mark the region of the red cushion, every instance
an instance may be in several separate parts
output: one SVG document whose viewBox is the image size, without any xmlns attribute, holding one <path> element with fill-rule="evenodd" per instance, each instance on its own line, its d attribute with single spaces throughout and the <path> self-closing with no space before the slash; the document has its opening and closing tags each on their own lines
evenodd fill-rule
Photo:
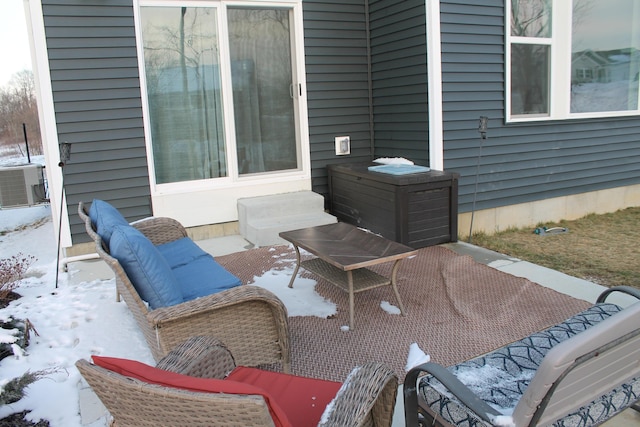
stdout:
<svg viewBox="0 0 640 427">
<path fill-rule="evenodd" d="M 96 356 L 92 356 L 94 364 L 110 371 L 148 383 L 192 391 L 218 393 L 254 395 L 261 395 L 268 405 L 271 416 L 276 426 L 291 427 L 291 423 L 287 418 L 286 412 L 278 405 L 277 400 L 270 396 L 265 390 L 253 385 L 231 380 L 207 379 L 188 376 L 160 369 L 133 360 Z"/>
<path fill-rule="evenodd" d="M 227 379 L 258 387 L 266 391 L 277 404 L 286 414 L 288 420 L 296 427 L 317 426 L 326 407 L 336 395 L 342 383 L 291 375 L 246 367 L 237 367 L 229 375 Z"/>
</svg>

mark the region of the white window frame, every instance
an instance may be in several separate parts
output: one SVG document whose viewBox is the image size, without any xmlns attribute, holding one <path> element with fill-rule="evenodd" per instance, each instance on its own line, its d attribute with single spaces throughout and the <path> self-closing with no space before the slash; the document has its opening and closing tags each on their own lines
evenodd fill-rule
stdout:
<svg viewBox="0 0 640 427">
<path fill-rule="evenodd" d="M 571 80 L 572 12 L 573 0 L 551 0 L 552 16 L 551 36 L 547 38 L 511 36 L 511 1 L 506 1 L 505 26 L 505 115 L 507 123 L 593 118 L 618 117 L 636 116 L 640 115 L 640 99 L 638 110 L 620 111 L 611 111 L 580 113 L 571 113 L 570 108 Z M 551 51 L 549 77 L 549 114 L 511 115 L 511 44 L 523 44 L 549 45 Z"/>
<path fill-rule="evenodd" d="M 134 9 L 141 90 L 143 117 L 150 185 L 152 196 L 178 195 L 210 190 L 252 186 L 255 182 L 261 185 L 277 185 L 281 183 L 311 179 L 311 167 L 306 92 L 306 86 L 304 62 L 304 45 L 302 7 L 302 0 L 247 0 L 243 1 L 223 0 L 134 0 Z M 296 132 L 299 142 L 299 169 L 240 176 L 238 172 L 235 133 L 235 126 L 230 114 L 224 114 L 225 137 L 228 175 L 224 177 L 159 184 L 156 181 L 149 118 L 148 99 L 146 89 L 146 82 L 140 13 L 140 6 L 172 6 L 213 7 L 217 8 L 218 29 L 222 34 L 227 32 L 226 7 L 240 6 L 251 7 L 280 7 L 292 10 L 291 30 L 295 38 L 292 49 L 292 60 L 294 64 L 293 78 L 298 84 L 299 90 L 296 94 L 294 106 L 297 115 Z M 229 64 L 220 68 L 223 85 L 222 100 L 225 111 L 233 111 L 233 104 Z M 228 56 L 229 50 L 227 37 L 220 37 L 220 54 Z"/>
</svg>

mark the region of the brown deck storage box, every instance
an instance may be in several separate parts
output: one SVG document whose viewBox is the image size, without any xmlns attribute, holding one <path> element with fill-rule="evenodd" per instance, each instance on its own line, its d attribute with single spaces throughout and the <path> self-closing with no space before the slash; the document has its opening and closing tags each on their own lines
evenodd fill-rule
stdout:
<svg viewBox="0 0 640 427">
<path fill-rule="evenodd" d="M 414 248 L 424 247 L 457 240 L 458 192 L 458 181 L 459 173 L 436 171 L 399 175 L 368 171 L 369 163 L 353 164 L 327 165 L 328 170 L 330 197 L 330 211 L 340 220 L 369 230 L 387 238 Z"/>
</svg>

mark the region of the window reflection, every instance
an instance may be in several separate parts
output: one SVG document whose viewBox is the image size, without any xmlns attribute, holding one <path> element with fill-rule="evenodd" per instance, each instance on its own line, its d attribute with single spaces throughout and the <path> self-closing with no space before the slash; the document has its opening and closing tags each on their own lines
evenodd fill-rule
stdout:
<svg viewBox="0 0 640 427">
<path fill-rule="evenodd" d="M 551 7 L 550 0 L 511 0 L 512 5 L 511 10 L 511 35 L 523 37 L 542 37 L 546 38 L 551 37 Z"/>
<path fill-rule="evenodd" d="M 165 183 L 221 177 L 227 175 L 223 119 L 216 11 L 210 8 L 142 7 L 141 12 L 145 67 L 149 113 L 156 179 L 156 183 Z"/>
<path fill-rule="evenodd" d="M 549 114 L 549 78 L 550 46 L 544 45 L 512 44 L 511 49 L 511 115 L 534 114 Z"/>
<path fill-rule="evenodd" d="M 572 46 L 571 113 L 617 111 L 638 110 L 640 59 L 640 0 L 573 0 Z"/>
<path fill-rule="evenodd" d="M 296 169 L 298 166 L 298 150 L 296 139 L 293 94 L 292 62 L 289 11 L 284 9 L 266 9 L 228 8 L 229 42 L 231 61 L 238 169 L 240 175 Z"/>
</svg>

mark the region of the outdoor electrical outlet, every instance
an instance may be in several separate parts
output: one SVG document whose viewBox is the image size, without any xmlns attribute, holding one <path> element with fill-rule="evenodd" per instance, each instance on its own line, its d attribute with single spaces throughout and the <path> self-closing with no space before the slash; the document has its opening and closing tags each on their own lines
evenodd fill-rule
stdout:
<svg viewBox="0 0 640 427">
<path fill-rule="evenodd" d="M 335 137 L 335 147 L 336 155 L 346 155 L 350 154 L 350 137 L 348 136 L 338 136 L 340 137 Z"/>
</svg>

